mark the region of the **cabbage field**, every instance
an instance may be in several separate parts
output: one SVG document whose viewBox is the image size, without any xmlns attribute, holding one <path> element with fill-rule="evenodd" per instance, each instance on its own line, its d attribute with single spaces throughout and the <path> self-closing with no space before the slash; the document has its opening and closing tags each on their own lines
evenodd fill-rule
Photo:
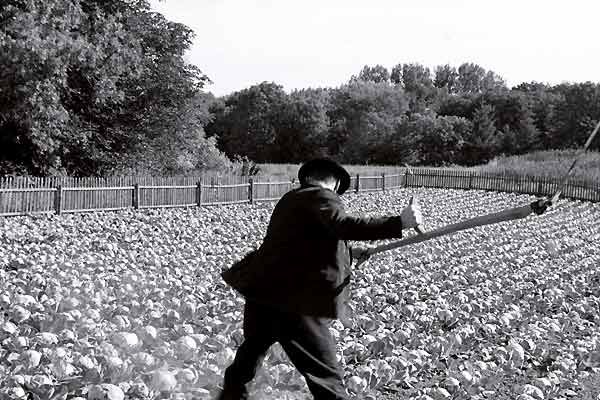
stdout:
<svg viewBox="0 0 600 400">
<path fill-rule="evenodd" d="M 274 203 L 247 205 L 0 218 L 0 399 L 212 399 L 217 392 L 224 372 L 241 340 L 243 299 L 221 282 L 219 272 L 261 242 Z M 351 316 L 347 327 L 337 321 L 331 324 L 351 399 L 599 399 L 600 395 L 600 204 L 561 200 L 544 214 L 469 230 L 377 255 L 353 273 L 350 302 Z M 476 216 L 530 203 L 533 196 L 479 191 L 411 188 L 385 192 L 350 194 L 343 197 L 349 212 L 374 215 L 399 213 L 411 196 L 418 196 L 428 230 Z M 305 383 L 277 344 L 273 347 L 252 386 L 253 399 L 310 399 Z"/>
</svg>

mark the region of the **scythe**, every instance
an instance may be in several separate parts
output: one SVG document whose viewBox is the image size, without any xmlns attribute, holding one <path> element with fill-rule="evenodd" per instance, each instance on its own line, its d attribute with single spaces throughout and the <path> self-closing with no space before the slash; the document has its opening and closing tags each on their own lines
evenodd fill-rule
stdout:
<svg viewBox="0 0 600 400">
<path fill-rule="evenodd" d="M 557 190 L 550 199 L 539 199 L 529 204 L 469 219 L 422 233 L 421 229 L 417 229 L 418 234 L 411 237 L 375 247 L 369 248 L 362 257 L 359 258 L 356 267 L 367 261 L 372 255 L 386 251 L 422 242 L 471 228 L 524 218 L 533 213 L 540 215 L 544 213 L 546 209 L 556 202 L 564 189 L 576 165 L 590 146 L 594 138 L 600 129 L 600 120 L 591 134 L 588 138 L 581 152 L 576 156 L 566 174 L 562 177 L 561 182 Z"/>
</svg>

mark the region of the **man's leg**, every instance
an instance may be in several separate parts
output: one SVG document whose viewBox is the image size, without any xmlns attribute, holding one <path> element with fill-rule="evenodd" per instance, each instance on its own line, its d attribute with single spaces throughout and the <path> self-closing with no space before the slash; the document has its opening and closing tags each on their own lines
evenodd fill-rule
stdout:
<svg viewBox="0 0 600 400">
<path fill-rule="evenodd" d="M 286 326 L 286 340 L 279 341 L 283 348 L 294 365 L 305 378 L 308 386 L 315 400 L 343 400 L 347 399 L 343 381 L 343 371 L 337 361 L 335 342 L 329 330 L 331 319 L 307 316 L 298 316 L 292 324 Z"/>
<path fill-rule="evenodd" d="M 220 400 L 244 400 L 248 398 L 247 384 L 253 379 L 261 365 L 270 346 L 274 344 L 276 340 L 276 327 L 274 322 L 277 318 L 273 316 L 270 309 L 248 301 L 247 300 L 244 311 L 244 321 L 243 325 L 244 333 L 244 341 L 238 349 L 234 360 L 230 366 L 226 369 L 224 379 L 223 390 L 218 398 Z"/>
</svg>

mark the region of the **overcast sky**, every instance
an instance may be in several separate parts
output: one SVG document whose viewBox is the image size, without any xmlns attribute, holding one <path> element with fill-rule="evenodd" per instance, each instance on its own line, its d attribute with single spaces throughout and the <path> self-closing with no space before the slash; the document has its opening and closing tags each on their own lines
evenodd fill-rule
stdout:
<svg viewBox="0 0 600 400">
<path fill-rule="evenodd" d="M 346 82 L 366 65 L 382 65 L 391 70 L 397 63 L 419 63 L 432 69 L 438 65 L 448 64 L 457 67 L 464 62 L 473 62 L 502 76 L 509 86 L 532 81 L 551 83 L 595 81 L 600 83 L 600 0 L 510 0 L 496 1 L 472 0 L 190 0 L 151 0 L 152 7 L 171 20 L 183 23 L 196 32 L 194 44 L 186 59 L 200 68 L 214 82 L 205 89 L 219 96 L 243 89 L 263 81 L 275 82 L 283 86 L 286 91 L 311 87 L 336 87 Z"/>
</svg>

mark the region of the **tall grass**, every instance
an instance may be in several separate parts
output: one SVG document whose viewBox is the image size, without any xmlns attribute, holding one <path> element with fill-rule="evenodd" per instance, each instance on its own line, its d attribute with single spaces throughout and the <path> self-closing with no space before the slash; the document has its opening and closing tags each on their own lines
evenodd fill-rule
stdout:
<svg viewBox="0 0 600 400">
<path fill-rule="evenodd" d="M 581 153 L 576 150 L 550 150 L 548 151 L 539 151 L 517 156 L 498 156 L 486 164 L 472 167 L 450 166 L 442 169 L 459 169 L 476 171 L 494 174 L 512 176 L 529 176 L 553 178 L 561 178 L 568 170 L 572 163 Z M 600 152 L 586 152 L 579 161 L 572 174 L 572 179 L 590 182 L 600 182 Z M 276 179 L 289 180 L 296 178 L 300 164 L 259 164 L 259 175 L 272 177 Z M 344 165 L 351 175 L 358 174 L 365 176 L 372 175 L 404 173 L 405 165 L 394 166 L 364 165 Z"/>
<path fill-rule="evenodd" d="M 276 177 L 283 179 L 292 179 L 297 177 L 297 173 L 301 164 L 259 164 L 260 171 L 258 175 Z M 359 174 L 363 176 L 380 175 L 383 173 L 390 174 L 400 174 L 404 172 L 404 166 L 392 166 L 362 165 L 343 165 L 351 175 Z"/>
<path fill-rule="evenodd" d="M 497 157 L 488 163 L 484 165 L 473 167 L 472 169 L 488 173 L 500 174 L 512 176 L 524 176 L 549 177 L 560 178 L 566 173 L 576 158 L 581 154 L 581 158 L 578 162 L 572 174 L 573 179 L 595 182 L 600 181 L 600 152 L 588 152 L 582 155 L 578 150 L 551 150 L 549 151 L 540 151 L 518 156 L 505 156 Z"/>
</svg>

